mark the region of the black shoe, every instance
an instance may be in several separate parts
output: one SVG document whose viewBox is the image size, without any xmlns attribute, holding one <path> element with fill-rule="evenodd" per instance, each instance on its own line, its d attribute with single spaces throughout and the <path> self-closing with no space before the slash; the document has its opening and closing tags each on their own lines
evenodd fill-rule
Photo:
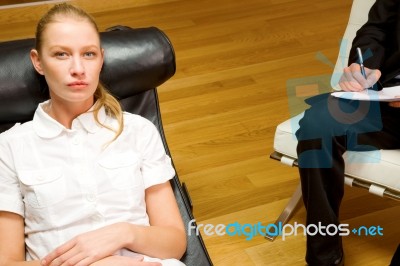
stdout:
<svg viewBox="0 0 400 266">
<path fill-rule="evenodd" d="M 341 257 L 338 259 L 332 264 L 330 265 L 333 266 L 344 266 L 344 253 L 342 253 Z"/>
<path fill-rule="evenodd" d="M 400 265 L 400 245 L 396 248 L 398 249 L 394 252 L 396 253 L 394 254 L 390 264 L 390 266 L 396 266 Z"/>
<path fill-rule="evenodd" d="M 324 263 L 314 264 L 309 264 L 308 262 L 307 266 L 318 266 L 322 265 L 329 266 L 344 266 L 345 257 L 343 252 L 342 250 L 340 258 L 336 259 L 333 263 L 329 264 L 328 262 L 328 264 Z M 400 266 L 400 265 L 396 265 L 396 266 Z M 388 265 L 391 266 L 393 265 Z"/>
</svg>

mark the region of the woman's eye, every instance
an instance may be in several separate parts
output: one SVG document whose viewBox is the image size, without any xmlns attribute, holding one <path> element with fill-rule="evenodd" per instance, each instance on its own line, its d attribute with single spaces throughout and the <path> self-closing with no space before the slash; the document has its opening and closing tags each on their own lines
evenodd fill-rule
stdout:
<svg viewBox="0 0 400 266">
<path fill-rule="evenodd" d="M 69 55 L 65 52 L 56 52 L 55 55 L 57 58 L 65 58 Z"/>
<path fill-rule="evenodd" d="M 86 57 L 90 57 L 88 58 L 92 57 L 95 57 L 96 53 L 94 52 L 85 52 L 84 55 Z"/>
</svg>

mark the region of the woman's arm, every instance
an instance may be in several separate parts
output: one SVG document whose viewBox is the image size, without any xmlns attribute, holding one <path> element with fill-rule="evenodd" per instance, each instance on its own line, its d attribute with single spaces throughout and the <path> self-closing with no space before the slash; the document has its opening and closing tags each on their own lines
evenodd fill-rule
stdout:
<svg viewBox="0 0 400 266">
<path fill-rule="evenodd" d="M 17 214 L 9 212 L 0 211 L 0 266 L 39 266 L 41 262 L 37 261 L 25 262 L 25 247 L 24 226 L 24 222 L 23 217 Z"/>
<path fill-rule="evenodd" d="M 149 187 L 146 191 L 146 202 L 147 210 L 150 220 L 150 226 L 140 226 L 124 222 L 113 224 L 78 236 L 59 247 L 52 252 L 43 259 L 42 264 L 46 266 L 53 265 L 61 265 L 61 263 L 68 263 L 65 265 L 74 265 L 85 266 L 102 260 L 112 255 L 119 250 L 125 248 L 135 252 L 157 258 L 173 258 L 180 259 L 186 250 L 186 235 L 184 227 L 176 201 L 172 190 L 169 181 Z"/>
<path fill-rule="evenodd" d="M 183 255 L 186 249 L 186 232 L 171 186 L 169 182 L 164 183 L 149 187 L 146 191 L 146 202 L 147 210 L 150 220 L 150 227 L 130 225 L 131 234 L 129 234 L 130 238 L 126 247 L 127 248 L 136 252 L 158 258 L 173 258 L 180 259 Z"/>
<path fill-rule="evenodd" d="M 162 264 L 158 262 L 145 262 L 143 261 L 143 257 L 138 257 L 134 258 L 121 256 L 111 256 L 105 258 L 90 265 L 91 266 L 108 266 L 112 265 L 123 266 L 162 266 Z"/>
</svg>

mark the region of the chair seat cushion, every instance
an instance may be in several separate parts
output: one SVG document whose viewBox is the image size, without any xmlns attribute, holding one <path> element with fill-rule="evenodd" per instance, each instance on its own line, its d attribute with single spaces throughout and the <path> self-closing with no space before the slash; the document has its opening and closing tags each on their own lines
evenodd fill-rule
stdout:
<svg viewBox="0 0 400 266">
<path fill-rule="evenodd" d="M 345 174 L 357 179 L 391 189 L 400 192 L 400 150 L 377 150 L 379 151 L 357 152 L 348 151 L 344 154 L 345 162 Z M 296 148 L 297 144 L 297 140 L 294 134 L 299 127 L 298 121 L 303 117 L 303 113 L 302 113 L 278 125 L 275 133 L 274 144 L 275 151 L 284 155 L 297 159 Z"/>
</svg>

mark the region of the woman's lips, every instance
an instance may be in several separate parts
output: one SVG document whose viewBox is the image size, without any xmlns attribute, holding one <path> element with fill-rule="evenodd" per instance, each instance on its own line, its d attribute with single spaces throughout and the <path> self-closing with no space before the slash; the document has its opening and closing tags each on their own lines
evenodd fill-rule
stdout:
<svg viewBox="0 0 400 266">
<path fill-rule="evenodd" d="M 88 84 L 88 83 L 81 81 L 76 81 L 74 82 L 68 83 L 68 86 L 74 88 L 83 88 L 89 85 Z"/>
</svg>

